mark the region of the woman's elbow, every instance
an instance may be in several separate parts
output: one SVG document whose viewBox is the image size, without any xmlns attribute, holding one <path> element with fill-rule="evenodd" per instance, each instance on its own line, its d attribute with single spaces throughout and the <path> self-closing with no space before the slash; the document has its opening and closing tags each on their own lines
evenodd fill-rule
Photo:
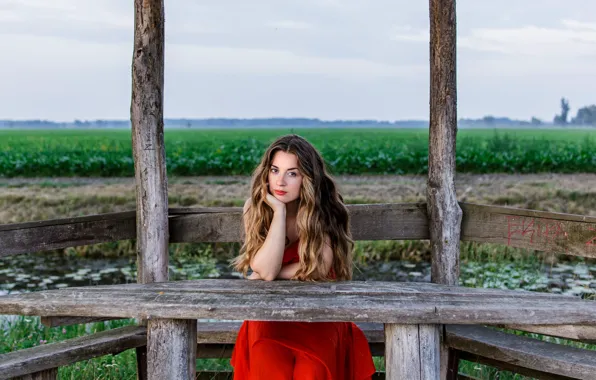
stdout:
<svg viewBox="0 0 596 380">
<path fill-rule="evenodd" d="M 261 278 L 262 280 L 267 281 L 274 281 L 276 279 L 276 275 L 272 274 L 267 274 L 263 276 L 261 276 Z"/>
</svg>

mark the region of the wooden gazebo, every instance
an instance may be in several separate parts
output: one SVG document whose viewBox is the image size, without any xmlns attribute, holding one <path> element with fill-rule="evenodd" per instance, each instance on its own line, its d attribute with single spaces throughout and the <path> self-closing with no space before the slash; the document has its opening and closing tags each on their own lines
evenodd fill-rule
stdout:
<svg viewBox="0 0 596 380">
<path fill-rule="evenodd" d="M 455 188 L 455 146 L 457 125 L 456 50 L 456 0 L 430 0 L 430 125 L 427 200 L 426 204 L 349 205 L 356 240 L 430 239 L 432 251 L 432 284 L 385 282 L 345 282 L 329 284 L 227 280 L 168 281 L 168 244 L 172 242 L 231 242 L 240 240 L 241 210 L 237 208 L 207 208 L 169 209 L 164 140 L 163 109 L 164 63 L 164 0 L 135 0 L 135 32 L 132 67 L 132 92 L 131 113 L 137 201 L 136 211 L 0 226 L 0 256 L 126 239 L 137 239 L 138 284 L 70 288 L 4 296 L 0 298 L 0 314 L 39 315 L 48 327 L 116 318 L 138 318 L 138 326 L 117 329 L 67 341 L 0 355 L 0 379 L 18 377 L 40 379 L 56 378 L 57 367 L 96 356 L 137 348 L 138 378 L 159 379 L 195 379 L 195 358 L 228 356 L 238 325 L 233 323 L 198 323 L 202 319 L 234 320 L 251 319 L 298 321 L 353 321 L 362 324 L 375 355 L 385 356 L 386 371 L 377 378 L 412 380 L 465 378 L 456 372 L 459 357 L 542 378 L 596 378 L 596 356 L 593 351 L 581 350 L 509 334 L 483 325 L 511 328 L 578 340 L 596 340 L 596 303 L 558 295 L 458 287 L 460 240 L 476 241 L 591 257 L 596 257 L 596 218 L 592 217 L 458 203 Z"/>
</svg>

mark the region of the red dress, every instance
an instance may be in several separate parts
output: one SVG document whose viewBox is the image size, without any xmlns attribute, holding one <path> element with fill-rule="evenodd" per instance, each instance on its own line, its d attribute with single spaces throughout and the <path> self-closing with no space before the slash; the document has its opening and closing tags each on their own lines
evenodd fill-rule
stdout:
<svg viewBox="0 0 596 380">
<path fill-rule="evenodd" d="M 284 379 L 315 380 L 369 380 L 375 372 L 375 368 L 367 340 L 363 332 L 352 322 L 289 322 L 267 321 L 244 321 L 239 331 L 230 364 L 234 367 L 234 380 L 280 380 Z M 298 244 L 294 243 L 285 249 L 282 265 L 299 262 Z"/>
</svg>

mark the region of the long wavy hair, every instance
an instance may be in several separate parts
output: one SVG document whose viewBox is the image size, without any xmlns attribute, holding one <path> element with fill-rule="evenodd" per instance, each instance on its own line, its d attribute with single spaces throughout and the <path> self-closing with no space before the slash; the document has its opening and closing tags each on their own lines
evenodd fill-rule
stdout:
<svg viewBox="0 0 596 380">
<path fill-rule="evenodd" d="M 273 211 L 266 202 L 268 175 L 274 155 L 279 151 L 293 154 L 297 156 L 299 170 L 303 178 L 298 201 L 299 202 L 296 222 L 299 236 L 299 247 L 298 251 L 300 266 L 293 279 L 300 280 L 325 281 L 331 280 L 328 273 L 323 273 L 323 258 L 321 253 L 327 234 L 333 254 L 332 268 L 337 280 L 350 280 L 352 276 L 352 257 L 354 244 L 350 229 L 350 216 L 333 179 L 327 171 L 324 161 L 319 152 L 306 139 L 294 134 L 279 137 L 270 145 L 263 155 L 259 164 L 253 172 L 251 184 L 250 205 L 243 215 L 244 236 L 239 256 L 234 259 L 232 264 L 236 270 L 246 275 L 252 259 L 264 243 L 273 218 Z"/>
</svg>

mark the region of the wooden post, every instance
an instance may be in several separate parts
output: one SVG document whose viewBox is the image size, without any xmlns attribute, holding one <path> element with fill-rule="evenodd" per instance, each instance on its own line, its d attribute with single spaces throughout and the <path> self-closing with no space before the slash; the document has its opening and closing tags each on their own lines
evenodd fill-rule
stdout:
<svg viewBox="0 0 596 380">
<path fill-rule="evenodd" d="M 168 209 L 168 191 L 165 158 L 163 110 L 164 68 L 164 9 L 163 0 L 134 0 L 135 21 L 133 58 L 132 63 L 132 88 L 131 113 L 133 152 L 135 167 L 136 193 L 137 263 L 137 279 L 139 283 L 163 282 L 168 280 L 168 246 L 169 242 Z M 146 367 L 148 379 L 195 379 L 196 339 L 196 321 L 161 320 L 149 322 L 146 353 L 141 349 L 137 351 L 138 365 L 138 378 L 143 378 Z"/>
<path fill-rule="evenodd" d="M 152 342 L 148 350 L 147 365 L 147 370 L 150 378 L 155 379 L 169 379 L 173 380 L 182 379 L 190 379 L 194 380 L 196 375 L 197 320 L 185 320 L 157 319 L 148 321 L 148 342 Z"/>
<path fill-rule="evenodd" d="M 454 180 L 456 166 L 455 162 L 457 123 L 456 49 L 456 0 L 430 0 L 430 118 L 427 196 L 427 211 L 429 218 L 429 227 L 432 259 L 431 282 L 450 285 L 458 285 L 459 273 L 459 255 L 462 212 L 457 201 Z M 449 350 L 445 345 L 441 345 L 441 379 L 456 379 L 458 361 L 455 352 Z"/>
<path fill-rule="evenodd" d="M 386 350 L 385 354 L 386 370 L 386 378 L 392 380 L 396 379 L 403 380 L 434 380 L 439 379 L 440 370 L 438 358 L 439 356 L 439 331 L 435 325 L 413 325 L 385 324 L 385 338 Z"/>
<path fill-rule="evenodd" d="M 456 53 L 456 0 L 429 0 L 430 34 L 430 120 L 427 195 L 427 209 L 432 257 L 431 282 L 457 286 L 459 275 L 459 247 L 462 212 L 457 201 L 455 189 L 455 155 L 457 124 Z M 457 375 L 457 358 L 438 337 L 446 335 L 442 326 L 426 325 L 416 326 L 389 324 L 385 326 L 386 352 L 387 379 L 455 379 Z"/>
</svg>

